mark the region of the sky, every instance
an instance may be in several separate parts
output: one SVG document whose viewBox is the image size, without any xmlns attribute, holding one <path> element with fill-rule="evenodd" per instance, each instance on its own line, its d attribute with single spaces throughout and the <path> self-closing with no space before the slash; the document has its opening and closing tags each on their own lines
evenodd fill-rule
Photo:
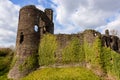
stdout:
<svg viewBox="0 0 120 80">
<path fill-rule="evenodd" d="M 114 30 L 117 32 L 118 36 L 120 36 L 120 1 L 118 0 L 0 0 L 0 47 L 8 47 L 12 45 L 15 45 L 17 32 L 18 23 L 19 11 L 23 6 L 30 5 L 34 5 L 41 10 L 44 10 L 45 8 L 49 8 L 53 9 L 54 13 L 54 20 L 55 34 L 60 33 L 64 33 L 68 34 L 81 32 L 82 31 L 86 29 L 94 29 L 102 33 L 107 29 L 111 31 Z"/>
</svg>

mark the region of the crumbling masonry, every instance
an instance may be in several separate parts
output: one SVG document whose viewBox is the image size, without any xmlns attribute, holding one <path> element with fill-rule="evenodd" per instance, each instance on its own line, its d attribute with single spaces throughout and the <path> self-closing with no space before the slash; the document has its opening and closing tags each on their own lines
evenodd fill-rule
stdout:
<svg viewBox="0 0 120 80">
<path fill-rule="evenodd" d="M 15 61 L 15 65 L 13 67 L 10 71 L 8 75 L 9 78 L 18 79 L 24 76 L 33 70 L 33 69 L 24 70 L 20 71 L 20 66 L 18 65 L 23 64 L 23 63 L 27 58 L 28 57 L 32 55 L 32 54 L 36 54 L 38 50 L 38 47 L 41 36 L 45 33 L 49 33 L 53 34 L 54 32 L 54 25 L 52 21 L 53 21 L 53 11 L 50 9 L 45 9 L 45 11 L 44 12 L 38 9 L 33 5 L 28 5 L 30 6 L 26 6 L 20 9 L 19 16 L 19 21 L 17 34 L 16 47 L 16 51 L 15 58 L 18 58 Z"/>
<path fill-rule="evenodd" d="M 38 9 L 34 6 L 32 5 L 28 5 L 30 6 L 26 6 L 20 9 L 19 16 L 19 20 L 17 36 L 16 41 L 16 53 L 14 59 L 15 59 L 13 63 L 14 63 L 13 67 L 12 68 L 9 72 L 8 74 L 8 78 L 19 79 L 23 77 L 29 73 L 37 68 L 37 65 L 33 66 L 35 67 L 30 67 L 25 69 L 21 66 L 22 64 L 27 65 L 27 63 L 25 63 L 26 59 L 32 55 L 35 54 L 37 55 L 38 51 L 38 47 L 40 42 L 41 36 L 46 33 L 50 33 L 53 34 L 54 32 L 53 15 L 53 11 L 50 9 L 45 9 L 45 11 L 44 12 Z M 117 52 L 120 52 L 120 40 L 117 36 L 109 35 L 109 31 L 107 30 L 105 31 L 105 35 L 102 35 L 98 32 L 94 30 L 86 30 L 82 33 L 78 34 L 58 34 L 56 35 L 57 39 L 57 40 L 60 44 L 58 51 L 56 52 L 58 57 L 59 55 L 60 57 L 60 50 L 64 48 L 69 42 L 72 38 L 72 37 L 76 37 L 79 38 L 80 45 L 84 44 L 84 41 L 90 43 L 88 44 L 93 44 L 95 40 L 95 38 L 99 36 L 102 42 L 102 45 L 110 48 Z"/>
<path fill-rule="evenodd" d="M 113 35 L 109 35 L 109 31 L 107 29 L 105 32 L 105 35 L 102 35 L 102 45 L 106 47 L 109 47 L 113 50 L 120 53 L 120 40 L 117 36 Z"/>
</svg>

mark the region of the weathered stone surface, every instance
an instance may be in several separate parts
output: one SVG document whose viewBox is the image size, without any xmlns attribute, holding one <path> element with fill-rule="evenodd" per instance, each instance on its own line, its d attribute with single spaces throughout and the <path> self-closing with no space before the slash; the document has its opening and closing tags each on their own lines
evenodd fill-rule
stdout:
<svg viewBox="0 0 120 80">
<path fill-rule="evenodd" d="M 44 12 L 38 9 L 34 6 L 32 5 L 28 5 L 30 6 L 26 6 L 20 9 L 19 16 L 19 20 L 17 36 L 16 43 L 16 53 L 14 57 L 15 59 L 15 63 L 13 67 L 9 72 L 8 74 L 8 78 L 10 78 L 18 80 L 26 75 L 37 68 L 38 66 L 39 65 L 35 65 L 29 68 L 26 68 L 20 71 L 21 67 L 20 65 L 27 65 L 27 63 L 25 62 L 27 58 L 32 56 L 33 55 L 38 55 L 37 52 L 38 52 L 38 48 L 40 41 L 42 35 L 46 33 L 54 33 L 54 25 L 52 21 L 53 21 L 53 11 L 50 9 L 45 9 L 45 11 Z M 71 40 L 76 37 L 79 39 L 80 45 L 82 45 L 86 42 L 90 44 L 90 45 L 94 45 L 93 44 L 96 38 L 100 38 L 102 42 L 102 46 L 109 47 L 115 51 L 120 52 L 120 40 L 117 36 L 109 35 L 109 31 L 107 30 L 105 31 L 105 35 L 103 35 L 98 32 L 94 30 L 86 30 L 82 33 L 74 34 L 57 34 L 56 36 L 59 43 L 58 50 L 55 52 L 57 53 L 56 56 L 57 56 L 59 61 L 58 60 L 58 64 L 61 58 L 61 50 L 64 49 L 66 45 L 68 45 Z M 35 57 L 34 57 L 34 58 L 38 59 Z M 22 66 L 23 68 L 25 67 L 23 66 Z"/>
<path fill-rule="evenodd" d="M 42 11 L 38 9 L 33 5 L 28 5 L 30 6 L 26 6 L 20 9 L 19 15 L 19 19 L 17 35 L 16 44 L 16 53 L 14 57 L 15 58 L 16 58 L 15 64 L 11 70 L 9 71 L 8 78 L 19 79 L 22 77 L 23 77 L 32 71 L 36 69 L 37 65 L 34 65 L 34 68 L 25 69 L 21 71 L 20 70 L 20 65 L 25 64 L 25 60 L 29 57 L 33 55 L 37 55 L 38 48 L 41 36 L 45 33 L 47 33 L 45 32 L 52 33 L 53 35 L 54 31 L 54 26 L 52 21 L 53 19 L 52 20 L 53 15 L 53 11 L 50 9 L 45 9 L 45 12 Z M 23 67 L 24 69 L 24 66 Z"/>
<path fill-rule="evenodd" d="M 105 35 L 102 35 L 102 45 L 106 47 L 109 47 L 113 50 L 117 52 L 120 52 L 120 40 L 117 36 L 111 35 L 109 35 L 109 31 L 107 29 L 105 32 Z"/>
<path fill-rule="evenodd" d="M 111 49 L 113 49 L 115 51 L 119 51 L 119 38 L 116 36 L 111 36 L 111 42 L 110 46 L 111 44 Z"/>
</svg>

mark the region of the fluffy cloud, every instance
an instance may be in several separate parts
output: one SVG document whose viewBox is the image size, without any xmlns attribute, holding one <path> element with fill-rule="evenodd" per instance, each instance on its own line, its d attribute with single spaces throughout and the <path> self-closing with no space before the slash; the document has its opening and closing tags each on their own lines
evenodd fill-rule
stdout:
<svg viewBox="0 0 120 80">
<path fill-rule="evenodd" d="M 107 12 L 113 12 L 119 10 L 120 10 L 120 4 L 119 0 L 113 0 L 115 1 L 111 0 L 94 0 L 94 2 L 95 8 L 100 10 L 100 9 Z"/>
<path fill-rule="evenodd" d="M 20 8 L 20 7 L 12 3 L 11 1 L 7 0 L 0 0 L 0 16 L 1 14 L 0 19 L 0 47 L 3 47 L 13 45 L 15 44 L 16 33 L 18 24 L 18 12 Z"/>
<path fill-rule="evenodd" d="M 101 32 L 104 32 L 105 29 L 113 30 L 113 29 L 118 31 L 119 35 L 120 33 L 120 1 L 118 0 L 38 0 L 39 4 L 40 5 L 35 5 L 39 8 L 43 10 L 47 7 L 49 8 L 53 8 L 54 12 L 55 34 L 56 33 L 73 33 L 81 31 L 85 29 L 91 28 L 89 29 L 95 29 Z M 0 37 L 0 46 L 6 46 L 13 45 L 15 44 L 17 27 L 18 25 L 18 13 L 20 8 L 21 7 L 17 5 L 12 3 L 10 0 L 0 0 Z M 24 3 L 25 5 L 28 3 Z"/>
<path fill-rule="evenodd" d="M 102 28 L 101 29 L 103 34 L 104 32 L 104 30 L 108 29 L 110 32 L 111 35 L 113 33 L 111 31 L 115 30 L 113 31 L 117 32 L 117 36 L 119 36 L 120 38 L 120 15 L 118 15 L 116 19 L 113 21 L 104 26 L 99 27 L 98 29 Z"/>
<path fill-rule="evenodd" d="M 17 29 L 18 25 L 18 21 L 19 11 L 21 6 L 17 5 L 19 4 L 14 4 L 9 0 L 0 0 L 0 16 L 1 14 L 0 19 L 0 47 L 8 47 L 12 45 L 15 45 L 16 39 Z M 41 5 L 36 5 L 36 7 L 42 10 L 44 10 L 44 7 Z M 36 1 L 31 1 L 33 0 L 29 1 L 28 2 L 28 3 L 23 3 L 21 4 L 28 5 L 29 5 L 29 3 L 34 4 L 32 3 Z"/>
<path fill-rule="evenodd" d="M 37 8 L 43 11 L 44 11 L 45 8 L 41 5 L 36 5 Z"/>
<path fill-rule="evenodd" d="M 57 33 L 61 32 L 65 32 L 66 30 L 66 33 L 77 32 L 81 30 L 90 28 L 91 29 L 96 29 L 100 31 L 105 30 L 103 29 L 109 28 L 113 29 L 115 28 L 114 26 L 110 27 L 107 26 L 110 26 L 114 21 L 114 25 L 116 23 L 114 19 L 117 19 L 113 17 L 118 17 L 115 15 L 119 14 L 120 8 L 120 1 L 118 0 L 52 0 L 53 4 L 53 8 L 56 10 L 54 10 L 56 14 L 55 21 L 56 19 L 55 23 L 59 24 L 61 28 L 59 28 L 57 27 L 55 32 Z M 114 18 L 111 18 L 112 17 Z"/>
</svg>

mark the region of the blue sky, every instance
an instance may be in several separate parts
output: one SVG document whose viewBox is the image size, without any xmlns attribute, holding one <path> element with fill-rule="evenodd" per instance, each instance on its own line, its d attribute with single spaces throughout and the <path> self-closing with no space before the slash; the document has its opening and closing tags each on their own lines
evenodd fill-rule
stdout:
<svg viewBox="0 0 120 80">
<path fill-rule="evenodd" d="M 100 32 L 104 33 L 104 30 L 107 29 L 111 30 L 115 30 L 118 32 L 118 36 L 120 36 L 120 1 L 118 0 L 0 0 L 0 47 L 4 47 L 8 46 L 15 45 L 17 28 L 18 26 L 18 20 L 19 12 L 20 8 L 26 5 L 34 5 L 38 8 L 42 10 L 43 10 L 46 8 L 52 8 L 54 12 L 54 19 L 55 29 L 55 33 L 75 33 L 80 32 L 86 29 L 94 29 Z"/>
</svg>

